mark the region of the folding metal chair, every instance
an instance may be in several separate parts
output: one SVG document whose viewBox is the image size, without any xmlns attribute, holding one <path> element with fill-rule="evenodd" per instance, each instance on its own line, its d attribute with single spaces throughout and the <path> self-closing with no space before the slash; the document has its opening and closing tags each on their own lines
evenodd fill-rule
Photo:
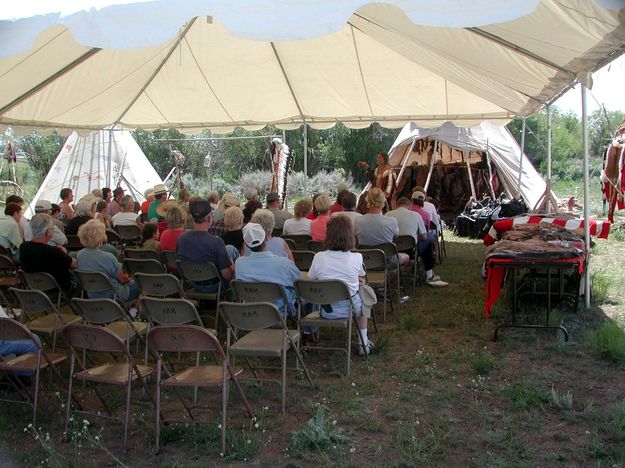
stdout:
<svg viewBox="0 0 625 468">
<path fill-rule="evenodd" d="M 387 303 L 391 304 L 391 312 L 394 312 L 394 306 L 389 294 L 389 272 L 385 255 L 383 251 L 379 249 L 355 249 L 354 252 L 360 253 L 363 258 L 363 262 L 366 273 L 366 283 L 373 288 L 383 289 L 383 299 L 384 303 L 383 310 L 383 320 L 386 321 L 387 309 Z"/>
<path fill-rule="evenodd" d="M 180 280 L 172 274 L 166 273 L 153 274 L 145 273 L 135 273 L 134 278 L 143 296 L 158 297 L 164 298 L 167 297 L 175 297 L 184 298 L 184 291 Z"/>
<path fill-rule="evenodd" d="M 47 295 L 41 291 L 10 288 L 11 291 L 17 298 L 23 313 L 28 321 L 24 324 L 30 331 L 39 335 L 52 337 L 52 344 L 51 346 L 53 353 L 55 349 L 57 334 L 62 331 L 64 327 L 82 321 L 81 317 L 72 314 L 60 313 Z"/>
<path fill-rule="evenodd" d="M 151 259 L 161 262 L 161 256 L 159 252 L 155 250 L 151 249 L 142 249 L 128 248 L 124 250 L 124 257 L 128 259 L 140 259 L 144 260 Z"/>
<path fill-rule="evenodd" d="M 272 237 L 282 237 L 283 229 L 281 228 L 274 228 L 272 232 Z"/>
<path fill-rule="evenodd" d="M 319 252 L 327 250 L 327 246 L 326 248 L 324 241 L 310 240 L 307 245 L 307 250 L 314 252 Z"/>
<path fill-rule="evenodd" d="M 351 364 L 352 321 L 356 324 L 356 328 L 360 334 L 354 314 L 354 306 L 348 286 L 343 282 L 339 280 L 297 280 L 294 285 L 297 294 L 299 306 L 298 311 L 298 319 L 300 327 L 338 328 L 346 330 L 347 334 L 347 347 L 335 347 L 305 346 L 304 348 L 327 350 L 336 350 L 346 352 L 347 357 L 346 370 L 346 375 L 350 374 Z M 335 303 L 343 300 L 349 300 L 350 304 L 349 318 L 335 320 L 325 319 L 321 317 L 319 310 L 314 311 L 305 316 L 302 316 L 302 305 L 308 303 L 319 307 L 323 305 Z M 365 356 L 367 356 L 367 351 L 365 348 Z"/>
<path fill-rule="evenodd" d="M 177 258 L 176 251 L 168 250 L 161 250 L 161 261 L 168 271 L 172 273 L 177 273 Z"/>
<path fill-rule="evenodd" d="M 243 302 L 273 302 L 281 299 L 284 304 L 283 314 L 282 315 L 285 319 L 289 316 L 288 311 L 288 298 L 286 292 L 282 286 L 276 283 L 266 282 L 254 282 L 238 280 L 231 281 L 231 287 L 236 297 Z"/>
<path fill-rule="evenodd" d="M 386 257 L 389 279 L 391 274 L 396 275 L 397 293 L 397 303 L 399 304 L 401 301 L 400 297 L 401 293 L 400 289 L 401 281 L 401 266 L 397 246 L 393 243 L 389 242 L 373 246 L 363 245 L 358 245 L 358 249 L 365 250 L 382 250 Z M 388 265 L 394 257 L 397 263 L 393 266 Z M 389 284 L 391 284 L 389 280 Z"/>
<path fill-rule="evenodd" d="M 281 237 L 285 240 L 292 240 L 295 244 L 295 250 L 308 250 L 308 243 L 311 239 L 311 235 L 284 235 Z"/>
<path fill-rule="evenodd" d="M 177 269 L 186 284 L 187 282 L 189 286 L 184 288 L 185 298 L 201 301 L 215 301 L 217 305 L 222 297 L 222 283 L 221 274 L 217 267 L 212 263 L 208 262 L 199 263 L 191 262 L 177 261 Z M 197 285 L 215 285 L 217 290 L 214 292 L 203 292 L 196 288 Z M 215 313 L 215 330 L 217 330 L 219 313 Z"/>
<path fill-rule="evenodd" d="M 66 247 L 68 251 L 78 251 L 84 248 L 81 243 L 80 240 L 77 235 L 66 235 L 67 239 L 67 242 Z"/>
<path fill-rule="evenodd" d="M 111 281 L 104 273 L 98 272 L 92 272 L 76 270 L 76 274 L 81 282 L 83 293 L 80 297 L 84 297 L 84 292 L 91 293 L 100 293 L 110 291 L 112 300 L 119 300 Z M 124 302 L 125 307 L 131 305 L 134 301 L 134 299 Z"/>
<path fill-rule="evenodd" d="M 13 304 L 10 297 L 6 294 L 9 289 L 21 286 L 21 279 L 17 274 L 17 267 L 11 258 L 6 255 L 0 254 L 0 300 L 3 306 L 7 307 L 12 315 L 15 316 L 15 313 L 13 309 Z"/>
<path fill-rule="evenodd" d="M 60 373 L 56 366 L 67 359 L 67 355 L 60 353 L 48 353 L 43 349 L 39 340 L 23 325 L 12 319 L 6 318 L 0 318 L 0 340 L 4 341 L 21 340 L 31 341 L 36 348 L 36 352 L 23 354 L 10 358 L 0 358 L 0 371 L 7 372 L 7 380 L 23 398 L 22 400 L 13 400 L 1 398 L 0 401 L 30 405 L 33 409 L 32 422 L 33 427 L 37 427 L 37 413 L 40 385 L 40 371 L 50 367 L 63 386 L 67 389 L 67 384 Z M 34 377 L 34 389 L 30 393 L 14 374 L 14 372 L 30 372 Z"/>
<path fill-rule="evenodd" d="M 203 327 L 202 321 L 193 303 L 185 299 L 169 298 L 142 297 L 140 301 L 141 307 L 152 326 L 167 325 L 195 324 Z"/>
<path fill-rule="evenodd" d="M 408 266 L 412 266 L 412 274 L 413 292 L 416 288 L 417 281 L 421 284 L 421 272 L 422 262 L 417 250 L 417 242 L 413 235 L 404 235 L 396 237 L 395 243 L 398 252 L 406 253 L 411 257 Z"/>
<path fill-rule="evenodd" d="M 115 232 L 120 236 L 121 242 L 124 246 L 136 245 L 140 241 L 141 237 L 141 228 L 137 225 L 118 225 L 114 227 Z"/>
<path fill-rule="evenodd" d="M 157 260 L 153 259 L 141 259 L 125 258 L 122 262 L 123 267 L 126 272 L 131 276 L 133 276 L 137 273 L 142 273 L 157 274 L 164 273 L 165 269 L 161 262 Z"/>
<path fill-rule="evenodd" d="M 122 239 L 119 234 L 115 231 L 111 229 L 107 229 L 106 231 L 107 239 L 107 243 L 108 243 L 118 248 L 123 247 L 123 244 Z"/>
<path fill-rule="evenodd" d="M 256 372 L 257 367 L 251 367 L 256 380 L 277 382 L 281 385 L 282 397 L 282 413 L 285 413 L 286 390 L 287 353 L 291 348 L 296 355 L 297 361 L 301 366 L 307 379 L 312 387 L 313 383 L 299 351 L 299 343 L 301 336 L 299 330 L 289 330 L 284 320 L 275 305 L 269 302 L 257 302 L 235 303 L 223 301 L 219 305 L 219 310 L 228 326 L 227 339 L 227 352 L 229 356 L 262 357 L 272 357 L 281 359 L 281 367 L 282 377 L 280 382 L 272 379 L 261 379 Z M 244 336 L 240 336 L 240 331 L 247 332 Z M 262 367 L 266 368 L 275 369 L 275 367 Z M 239 284 L 242 289 L 246 287 Z"/>
<path fill-rule="evenodd" d="M 296 266 L 300 271 L 308 271 L 312 263 L 315 254 L 316 253 L 308 250 L 299 251 L 301 250 L 292 250 L 293 259 Z"/>
<path fill-rule="evenodd" d="M 250 417 L 252 416 L 252 411 L 248 401 L 237 379 L 242 372 L 241 368 L 232 368 L 217 338 L 209 331 L 200 327 L 191 325 L 156 326 L 148 334 L 148 345 L 156 360 L 156 452 L 160 452 L 160 431 L 161 423 L 169 422 L 200 423 L 192 413 L 192 409 L 177 390 L 181 387 L 221 387 L 222 400 L 221 405 L 221 452 L 226 453 L 227 408 L 229 393 L 229 380 L 233 382 Z M 206 365 L 190 367 L 179 371 L 174 374 L 169 372 L 165 366 L 167 378 L 163 380 L 162 373 L 163 363 L 161 353 L 201 353 L 210 352 L 217 356 L 220 365 Z M 161 401 L 161 391 L 166 387 L 173 387 L 185 410 L 190 419 L 177 421 L 161 417 L 160 405 Z"/>
<path fill-rule="evenodd" d="M 90 412 L 82 410 L 74 410 L 74 412 L 119 421 L 123 423 L 123 449 L 126 453 L 130 406 L 130 401 L 133 381 L 139 380 L 145 391 L 157 408 L 156 402 L 146 386 L 145 378 L 153 374 L 153 368 L 135 363 L 123 340 L 110 330 L 93 325 L 75 324 L 66 327 L 63 331 L 64 338 L 70 349 L 70 373 L 68 389 L 68 397 L 65 418 L 65 432 L 67 432 L 70 416 L 72 412 L 71 404 L 74 378 L 82 381 L 123 387 L 126 391 L 125 412 L 123 421 L 114 415 L 101 392 L 94 386 L 94 392 L 108 414 L 104 415 L 100 412 Z M 87 368 L 81 359 L 79 350 L 90 352 L 117 353 L 125 357 L 125 362 L 106 363 Z M 75 370 L 77 361 L 79 369 Z"/>
<path fill-rule="evenodd" d="M 132 317 L 123 309 L 119 303 L 111 299 L 83 299 L 73 298 L 72 303 L 82 316 L 86 323 L 94 325 L 102 326 L 112 332 L 124 341 L 128 346 L 134 338 L 145 343 L 144 338 L 147 333 L 148 327 L 148 322 L 133 321 Z"/>
<path fill-rule="evenodd" d="M 29 273 L 19 269 L 18 274 L 22 278 L 22 283 L 32 290 L 36 290 L 44 292 L 49 297 L 53 300 L 56 296 L 56 306 L 59 311 L 62 304 L 70 305 L 69 299 L 56 280 L 51 274 L 45 272 Z"/>
<path fill-rule="evenodd" d="M 283 239 L 291 251 L 295 250 L 297 246 L 296 247 L 296 243 L 291 239 L 286 238 L 288 239 L 283 238 Z"/>
</svg>

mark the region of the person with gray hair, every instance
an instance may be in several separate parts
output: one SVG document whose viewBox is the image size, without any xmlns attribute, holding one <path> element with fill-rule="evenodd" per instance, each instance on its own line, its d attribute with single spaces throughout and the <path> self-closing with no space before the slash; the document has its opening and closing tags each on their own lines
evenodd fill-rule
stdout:
<svg viewBox="0 0 625 468">
<path fill-rule="evenodd" d="M 247 201 L 256 200 L 258 200 L 258 191 L 256 188 L 252 187 L 246 187 L 244 190 L 243 194 Z"/>
<path fill-rule="evenodd" d="M 130 195 L 126 195 L 120 200 L 121 211 L 112 216 L 112 221 L 113 227 L 120 225 L 138 225 L 140 228 L 143 225 L 138 214 L 134 212 L 134 198 Z"/>
<path fill-rule="evenodd" d="M 280 257 L 286 257 L 292 262 L 294 262 L 292 253 L 286 242 L 280 237 L 272 237 L 272 233 L 275 225 L 274 213 L 270 210 L 260 208 L 255 211 L 252 217 L 251 222 L 262 226 L 266 234 L 265 238 L 266 250 Z M 244 245 L 243 256 L 248 256 L 252 253 L 247 245 Z"/>
<path fill-rule="evenodd" d="M 23 242 L 20 246 L 21 269 L 29 273 L 44 272 L 53 276 L 66 294 L 70 297 L 79 294 L 78 281 L 70 270 L 76 267 L 76 261 L 65 253 L 64 249 L 51 246 L 50 241 L 53 235 L 55 227 L 50 216 L 44 213 L 38 213 L 30 220 L 29 225 L 33 236 L 31 240 Z"/>
<path fill-rule="evenodd" d="M 48 243 L 53 247 L 62 247 L 67 244 L 67 238 L 61 229 L 54 223 L 52 218 L 49 219 L 53 223 L 52 232 L 52 236 Z M 49 215 L 53 205 L 47 200 L 39 199 L 35 205 L 35 214 L 44 214 Z M 24 228 L 24 241 L 31 241 L 34 236 L 31 223 L 27 223 Z"/>
</svg>

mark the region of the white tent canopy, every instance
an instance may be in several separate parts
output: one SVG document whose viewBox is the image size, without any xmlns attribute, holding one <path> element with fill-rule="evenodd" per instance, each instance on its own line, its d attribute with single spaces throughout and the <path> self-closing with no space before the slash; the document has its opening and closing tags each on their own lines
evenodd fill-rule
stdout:
<svg viewBox="0 0 625 468">
<path fill-rule="evenodd" d="M 81 137 L 75 132 L 68 137 L 27 211 L 27 218 L 33 215 L 36 202 L 41 199 L 57 203 L 62 188 L 72 188 L 76 201 L 96 188 L 109 187 L 113 189 L 119 185 L 138 201 L 144 200 L 144 191 L 163 182 L 132 136 L 128 131 L 106 129 Z"/>
<path fill-rule="evenodd" d="M 526 155 L 521 153 L 521 148 L 515 139 L 505 127 L 497 127 L 488 122 L 483 122 L 478 126 L 470 128 L 459 128 L 448 122 L 437 128 L 422 128 L 413 123 L 405 125 L 389 151 L 389 162 L 394 167 L 404 167 L 412 162 L 412 154 L 411 149 L 415 141 L 429 137 L 434 140 L 443 143 L 461 151 L 475 151 L 487 153 L 490 161 L 496 168 L 499 179 L 510 196 L 521 195 L 530 209 L 534 208 L 546 190 L 546 183 Z M 519 170 L 522 170 L 520 193 L 519 190 Z M 434 152 L 440 162 L 440 152 Z"/>
<path fill-rule="evenodd" d="M 35 127 L 50 129 L 99 129 L 111 125 L 141 129 L 174 128 L 191 134 L 207 127 L 219 133 L 242 127 L 256 130 L 270 123 L 289 130 L 306 123 L 315 128 L 328 128 L 339 122 L 356 129 L 377 122 L 392 128 L 413 120 L 423 127 L 435 127 L 448 120 L 460 126 L 474 126 L 485 120 L 502 126 L 515 116 L 529 116 L 579 79 L 590 85 L 590 73 L 625 52 L 625 10 L 620 2 L 604 0 L 536 0 L 501 2 L 497 0 L 390 0 L 386 2 L 307 0 L 291 2 L 277 0 L 197 1 L 159 0 L 61 16 L 51 15 L 0 22 L 0 124 L 25 132 Z"/>
</svg>

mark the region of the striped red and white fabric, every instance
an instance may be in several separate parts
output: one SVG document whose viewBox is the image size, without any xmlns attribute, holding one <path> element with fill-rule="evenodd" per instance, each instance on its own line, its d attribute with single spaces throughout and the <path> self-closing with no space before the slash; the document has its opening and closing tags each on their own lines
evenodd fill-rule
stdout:
<svg viewBox="0 0 625 468">
<path fill-rule="evenodd" d="M 499 239 L 502 233 L 512 229 L 517 225 L 526 224 L 536 224 L 540 223 L 556 225 L 572 231 L 584 228 L 584 219 L 562 219 L 550 217 L 536 216 L 520 216 L 497 221 L 493 224 L 483 240 L 485 245 L 491 245 Z M 590 234 L 598 238 L 607 239 L 610 231 L 611 223 L 604 221 L 598 221 L 590 220 Z"/>
</svg>

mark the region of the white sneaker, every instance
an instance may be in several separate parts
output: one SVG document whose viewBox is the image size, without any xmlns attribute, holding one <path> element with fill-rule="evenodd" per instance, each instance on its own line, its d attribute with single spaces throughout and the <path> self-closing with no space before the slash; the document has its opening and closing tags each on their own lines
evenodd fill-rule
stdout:
<svg viewBox="0 0 625 468">
<path fill-rule="evenodd" d="M 138 310 L 134 307 L 131 307 L 128 312 L 129 312 L 130 316 L 134 319 L 136 318 L 138 314 Z"/>
<path fill-rule="evenodd" d="M 431 278 L 427 278 L 426 281 L 426 283 L 435 282 L 437 282 L 441 280 L 440 276 L 436 274 L 434 274 Z"/>
<path fill-rule="evenodd" d="M 366 347 L 367 348 L 367 352 L 365 354 L 365 350 L 362 345 L 359 345 L 358 350 L 358 354 L 359 356 L 363 356 L 366 354 L 370 355 L 371 354 L 375 351 L 375 346 L 374 344 L 370 339 Z"/>
</svg>

